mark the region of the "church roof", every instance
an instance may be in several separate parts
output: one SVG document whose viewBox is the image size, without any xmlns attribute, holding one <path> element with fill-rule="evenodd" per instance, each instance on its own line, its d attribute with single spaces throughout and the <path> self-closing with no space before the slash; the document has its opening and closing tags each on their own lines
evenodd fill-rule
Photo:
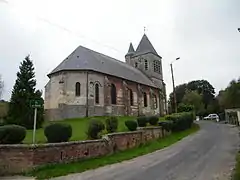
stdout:
<svg viewBox="0 0 240 180">
<path fill-rule="evenodd" d="M 144 34 L 136 50 L 136 55 L 148 53 L 152 53 L 159 56 L 158 54 L 151 43 L 146 35 L 147 34 Z"/>
<path fill-rule="evenodd" d="M 129 48 L 127 55 L 126 53 L 126 57 L 128 55 L 133 55 L 135 52 L 134 48 L 131 42 Z"/>
<path fill-rule="evenodd" d="M 48 76 L 50 76 L 55 73 L 62 71 L 73 70 L 90 70 L 106 74 L 111 75 L 128 80 L 136 82 L 142 84 L 154 87 L 156 87 L 152 81 L 144 74 L 139 70 L 129 65 L 124 62 L 118 60 L 105 55 L 94 51 L 82 46 L 80 46 L 76 49 L 51 72 Z"/>
</svg>

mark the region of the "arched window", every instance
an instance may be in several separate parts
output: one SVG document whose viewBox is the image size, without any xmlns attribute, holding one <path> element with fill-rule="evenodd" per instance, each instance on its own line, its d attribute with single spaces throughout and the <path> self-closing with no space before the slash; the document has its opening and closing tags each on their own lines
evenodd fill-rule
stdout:
<svg viewBox="0 0 240 180">
<path fill-rule="evenodd" d="M 157 97 L 154 93 L 153 96 L 153 107 L 156 109 L 158 106 L 157 101 Z"/>
<path fill-rule="evenodd" d="M 129 89 L 129 94 L 130 102 L 130 106 L 133 106 L 134 102 L 133 95 L 133 93 L 131 89 Z"/>
<path fill-rule="evenodd" d="M 80 96 L 80 89 L 81 85 L 78 81 L 75 85 L 75 96 Z"/>
<path fill-rule="evenodd" d="M 144 106 L 145 107 L 149 106 L 147 104 L 147 95 L 145 91 L 143 94 Z"/>
<path fill-rule="evenodd" d="M 98 104 L 99 104 L 99 84 L 95 84 L 95 103 Z"/>
<path fill-rule="evenodd" d="M 145 70 L 148 70 L 148 61 L 146 60 L 144 60 L 144 64 Z"/>
<path fill-rule="evenodd" d="M 116 104 L 116 86 L 113 84 L 111 84 L 111 104 Z"/>
</svg>

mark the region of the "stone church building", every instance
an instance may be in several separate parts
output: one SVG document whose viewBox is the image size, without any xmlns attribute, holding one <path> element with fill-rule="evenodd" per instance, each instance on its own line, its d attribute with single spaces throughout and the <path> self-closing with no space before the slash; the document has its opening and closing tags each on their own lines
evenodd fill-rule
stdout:
<svg viewBox="0 0 240 180">
<path fill-rule="evenodd" d="M 164 115 L 166 112 L 166 103 L 165 84 L 163 80 L 162 65 L 162 57 L 158 55 L 145 33 L 135 51 L 131 42 L 128 52 L 125 56 L 126 63 L 82 46 L 78 47 L 48 75 L 50 79 L 45 88 L 45 109 L 46 119 L 51 120 L 58 120 L 77 117 L 100 116 L 109 116 L 107 115 L 122 116 L 157 115 Z"/>
</svg>

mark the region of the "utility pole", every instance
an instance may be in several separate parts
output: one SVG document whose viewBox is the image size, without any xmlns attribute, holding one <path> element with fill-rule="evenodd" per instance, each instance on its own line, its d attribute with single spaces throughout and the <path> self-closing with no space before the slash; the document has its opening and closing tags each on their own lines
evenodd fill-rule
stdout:
<svg viewBox="0 0 240 180">
<path fill-rule="evenodd" d="M 174 106 L 174 112 L 177 113 L 177 105 L 176 94 L 175 85 L 174 78 L 173 69 L 173 65 L 172 65 L 174 61 L 171 63 L 170 64 L 171 70 L 172 80 L 173 88 L 173 92 Z M 179 56 L 178 59 L 177 57 L 175 61 L 179 60 L 180 58 Z"/>
</svg>

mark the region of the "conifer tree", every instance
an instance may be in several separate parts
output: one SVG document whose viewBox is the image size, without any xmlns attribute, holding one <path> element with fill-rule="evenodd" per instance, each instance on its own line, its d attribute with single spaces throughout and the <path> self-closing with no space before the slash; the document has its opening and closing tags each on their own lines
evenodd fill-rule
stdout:
<svg viewBox="0 0 240 180">
<path fill-rule="evenodd" d="M 41 102 L 43 105 L 42 93 L 38 90 L 36 90 L 36 82 L 34 68 L 33 63 L 30 59 L 29 55 L 25 57 L 25 58 L 21 63 L 20 67 L 19 68 L 19 72 L 17 72 L 17 78 L 15 84 L 13 88 L 10 102 L 9 107 L 9 118 L 7 119 L 7 123 L 12 124 L 16 124 L 21 125 L 27 128 L 28 129 L 33 129 L 34 110 L 30 105 L 30 101 L 33 100 L 37 100 Z M 37 120 L 37 127 L 40 128 L 43 121 L 43 107 L 42 107 L 38 109 Z"/>
</svg>

